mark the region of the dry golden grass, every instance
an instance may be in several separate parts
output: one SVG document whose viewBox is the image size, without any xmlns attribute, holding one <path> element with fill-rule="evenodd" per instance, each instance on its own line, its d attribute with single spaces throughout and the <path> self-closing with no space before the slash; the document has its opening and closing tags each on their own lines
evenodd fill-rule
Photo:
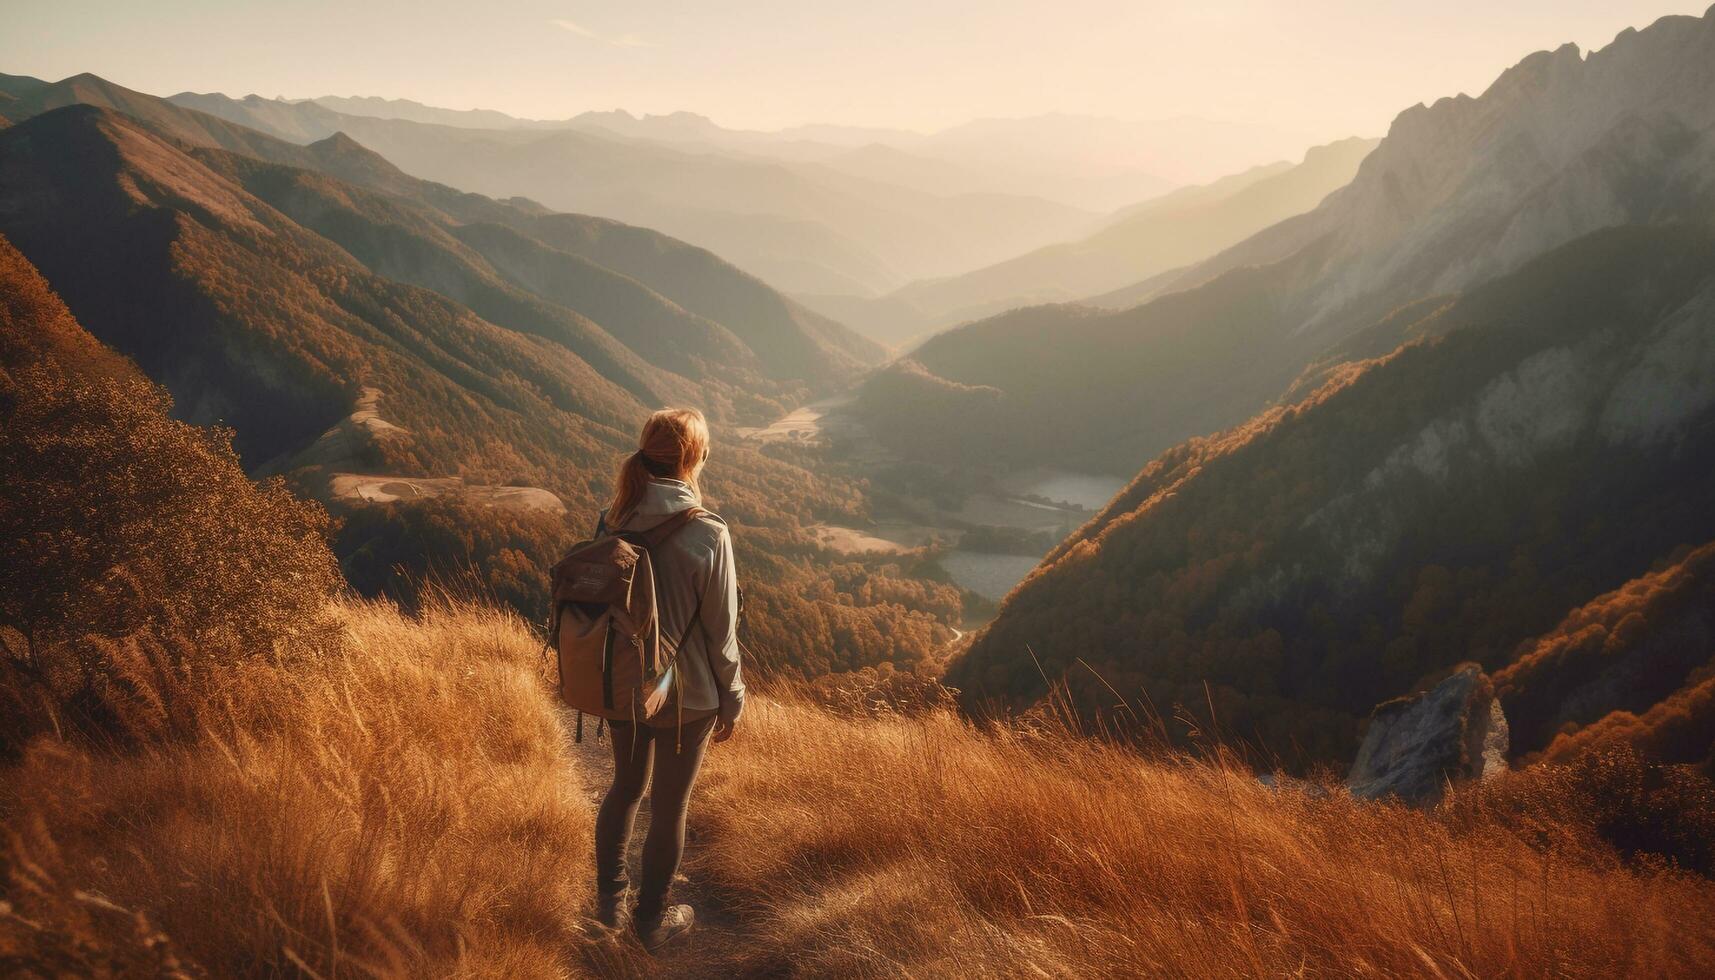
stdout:
<svg viewBox="0 0 1715 980">
<path fill-rule="evenodd" d="M 189 740 L 116 755 L 40 739 L 5 781 L 6 822 L 15 834 L 8 859 L 10 911 L 0 915 L 0 958 L 44 970 L 139 972 L 168 955 L 216 974 L 556 976 L 576 971 L 579 912 L 589 893 L 592 818 L 555 711 L 537 676 L 537 646 L 515 616 L 466 609 L 411 620 L 382 605 L 351 605 L 336 612 L 345 627 L 316 650 L 291 650 L 274 663 L 247 663 L 220 673 L 216 691 L 163 693 L 166 702 L 195 696 L 223 710 L 203 710 L 203 730 Z"/>
<path fill-rule="evenodd" d="M 1706 975 L 1715 965 L 1715 888 L 1704 878 L 1624 870 L 1598 851 L 1542 855 L 1499 824 L 1467 809 L 1455 825 L 1431 814 L 1292 790 L 1272 793 L 1246 772 L 1183 759 L 1147 761 L 1131 752 L 1058 734 L 982 734 L 944 712 L 917 718 L 847 719 L 796 705 L 761 702 L 728 752 L 717 752 L 692 814 L 710 842 L 698 851 L 692 876 L 723 899 L 747 933 L 726 964 L 737 969 L 852 975 L 1330 975 L 1527 976 Z"/>
<path fill-rule="evenodd" d="M 0 972 L 540 976 L 596 974 L 986 975 L 1706 975 L 1715 964 L 1715 884 L 1682 874 L 1629 869 L 1571 834 L 1550 853 L 1528 847 L 1500 817 L 1470 802 L 1433 814 L 1261 786 L 1245 772 L 1178 757 L 1151 758 L 1059 732 L 980 732 L 948 713 L 844 717 L 786 696 L 756 699 L 737 738 L 714 748 L 693 808 L 687 896 L 706 925 L 679 949 L 652 961 L 629 939 L 591 939 L 582 923 L 590 888 L 590 807 L 563 724 L 542 681 L 535 642 L 516 618 L 469 608 L 442 608 L 413 621 L 379 605 L 339 607 L 340 635 L 275 661 L 233 667 L 205 701 L 200 735 L 114 752 L 40 739 L 5 779 L 7 905 L 0 913 Z"/>
</svg>

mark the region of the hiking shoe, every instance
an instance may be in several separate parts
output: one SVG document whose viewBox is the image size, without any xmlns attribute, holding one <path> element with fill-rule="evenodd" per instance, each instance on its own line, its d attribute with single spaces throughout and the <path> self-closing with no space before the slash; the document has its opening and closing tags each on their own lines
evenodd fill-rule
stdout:
<svg viewBox="0 0 1715 980">
<path fill-rule="evenodd" d="M 690 905 L 680 904 L 666 909 L 661 915 L 649 921 L 637 920 L 634 924 L 639 940 L 649 952 L 654 953 L 675 939 L 687 933 L 692 929 L 694 921 L 694 911 Z"/>
<path fill-rule="evenodd" d="M 628 916 L 625 904 L 625 892 L 612 895 L 597 895 L 596 921 L 606 929 L 616 930 L 627 924 Z"/>
</svg>

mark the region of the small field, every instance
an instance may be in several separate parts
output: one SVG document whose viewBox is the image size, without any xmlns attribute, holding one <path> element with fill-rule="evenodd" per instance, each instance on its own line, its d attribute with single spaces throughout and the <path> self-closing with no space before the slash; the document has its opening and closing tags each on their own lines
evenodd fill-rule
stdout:
<svg viewBox="0 0 1715 980">
<path fill-rule="evenodd" d="M 553 493 L 542 488 L 468 484 L 458 477 L 436 478 L 335 473 L 328 482 L 332 499 L 347 502 L 380 503 L 417 500 L 450 495 L 481 505 L 527 511 L 535 510 L 553 513 L 565 513 L 564 503 Z"/>
<path fill-rule="evenodd" d="M 929 544 L 935 533 L 935 529 L 918 525 L 883 523 L 868 529 L 860 529 L 827 524 L 813 526 L 809 529 L 819 545 L 841 554 L 852 555 L 872 553 L 889 554 L 902 554 Z"/>
</svg>

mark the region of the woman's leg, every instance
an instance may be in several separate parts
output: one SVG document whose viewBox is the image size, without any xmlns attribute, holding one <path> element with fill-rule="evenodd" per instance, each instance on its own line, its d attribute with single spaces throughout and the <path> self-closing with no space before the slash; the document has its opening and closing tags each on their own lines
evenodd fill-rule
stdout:
<svg viewBox="0 0 1715 980">
<path fill-rule="evenodd" d="M 595 850 L 598 892 L 603 895 L 616 895 L 624 891 L 627 881 L 625 857 L 636 814 L 649 779 L 652 740 L 648 727 L 627 722 L 611 722 L 608 729 L 614 756 L 614 778 L 598 810 L 595 827 Z"/>
<path fill-rule="evenodd" d="M 660 728 L 654 732 L 656 747 L 655 769 L 651 790 L 651 819 L 642 855 L 641 880 L 636 916 L 639 921 L 650 922 L 662 912 L 682 855 L 689 798 L 716 719 L 712 716 L 684 724 L 682 733 L 675 728 Z"/>
</svg>

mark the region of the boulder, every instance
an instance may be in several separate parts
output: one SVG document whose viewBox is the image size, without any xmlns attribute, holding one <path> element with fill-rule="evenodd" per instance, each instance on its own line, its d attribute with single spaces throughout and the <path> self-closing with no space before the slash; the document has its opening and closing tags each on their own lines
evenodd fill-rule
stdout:
<svg viewBox="0 0 1715 980">
<path fill-rule="evenodd" d="M 1394 797 L 1414 805 L 1429 805 L 1439 800 L 1450 783 L 1482 778 L 1507 769 L 1508 725 L 1489 677 L 1473 663 L 1462 667 L 1430 690 L 1385 702 L 1376 707 L 1346 783 L 1355 797 L 1372 798 Z"/>
</svg>

